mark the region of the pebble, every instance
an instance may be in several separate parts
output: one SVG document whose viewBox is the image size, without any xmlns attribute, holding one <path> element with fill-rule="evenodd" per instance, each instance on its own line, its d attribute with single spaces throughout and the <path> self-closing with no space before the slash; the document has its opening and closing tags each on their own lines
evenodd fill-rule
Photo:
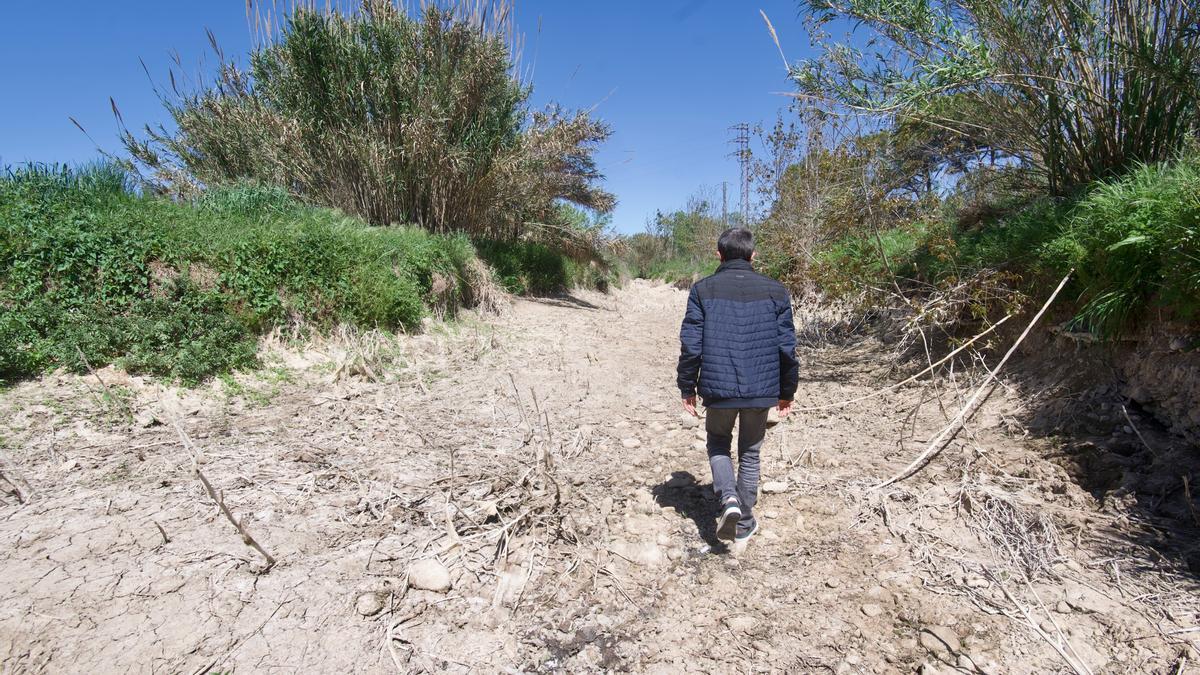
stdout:
<svg viewBox="0 0 1200 675">
<path fill-rule="evenodd" d="M 355 607 L 358 614 L 365 617 L 373 616 L 381 611 L 384 606 L 383 600 L 377 592 L 365 592 L 358 596 Z"/>
<path fill-rule="evenodd" d="M 1069 614 L 1073 611 L 1070 606 L 1066 601 L 1060 600 L 1056 606 L 1055 611 L 1061 614 Z"/>
<path fill-rule="evenodd" d="M 699 426 L 700 420 L 696 417 L 684 413 L 681 415 L 680 424 L 683 428 L 695 428 Z"/>
<path fill-rule="evenodd" d="M 965 580 L 966 586 L 973 588 L 986 588 L 991 585 L 988 580 L 980 576 L 974 575 L 968 575 Z"/>
<path fill-rule="evenodd" d="M 621 443 L 624 448 L 628 449 L 632 449 L 637 448 L 641 446 L 641 442 L 638 438 L 630 437 L 622 440 Z"/>
<path fill-rule="evenodd" d="M 408 582 L 413 588 L 438 592 L 448 591 L 451 587 L 451 579 L 449 571 L 443 564 L 433 559 L 425 559 L 413 563 L 408 569 Z"/>
<path fill-rule="evenodd" d="M 705 441 L 699 440 L 693 442 L 692 447 L 693 450 L 701 451 L 705 451 L 707 448 Z"/>
<path fill-rule="evenodd" d="M 757 619 L 751 616 L 739 615 L 740 616 L 725 617 L 724 622 L 730 630 L 742 632 L 749 632 L 757 626 Z"/>
<path fill-rule="evenodd" d="M 699 440 L 707 440 L 707 434 L 704 429 L 697 429 L 695 433 L 695 437 Z"/>
<path fill-rule="evenodd" d="M 841 586 L 841 582 L 840 579 L 834 578 L 829 578 L 824 582 L 826 587 L 831 588 L 837 588 Z"/>
<path fill-rule="evenodd" d="M 757 640 L 752 642 L 752 646 L 757 650 L 765 654 L 771 653 L 771 644 L 763 640 Z"/>
<path fill-rule="evenodd" d="M 786 492 L 788 488 L 788 484 L 783 481 L 769 481 L 762 484 L 762 492 L 766 494 L 777 494 Z"/>
<path fill-rule="evenodd" d="M 872 603 L 868 603 L 863 605 L 862 605 L 860 609 L 863 614 L 869 617 L 877 617 L 884 611 L 880 605 Z"/>
</svg>

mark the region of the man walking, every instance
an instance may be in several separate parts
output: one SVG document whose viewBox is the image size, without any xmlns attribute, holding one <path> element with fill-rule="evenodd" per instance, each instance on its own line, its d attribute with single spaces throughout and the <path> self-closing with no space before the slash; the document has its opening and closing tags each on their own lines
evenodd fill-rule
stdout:
<svg viewBox="0 0 1200 675">
<path fill-rule="evenodd" d="M 721 506 L 716 535 L 742 544 L 757 532 L 758 524 L 752 513 L 757 498 L 760 450 L 765 436 L 769 408 L 777 405 L 780 416 L 788 415 L 798 383 L 798 364 L 795 353 L 795 333 L 789 295 L 782 284 L 751 270 L 755 252 L 752 232 L 741 227 L 723 231 L 716 243 L 721 264 L 715 273 L 692 286 L 680 332 L 681 352 L 676 373 L 685 411 L 695 416 L 697 389 L 706 409 L 707 448 L 715 492 Z M 731 455 L 732 433 L 735 421 L 740 419 L 736 478 Z"/>
</svg>

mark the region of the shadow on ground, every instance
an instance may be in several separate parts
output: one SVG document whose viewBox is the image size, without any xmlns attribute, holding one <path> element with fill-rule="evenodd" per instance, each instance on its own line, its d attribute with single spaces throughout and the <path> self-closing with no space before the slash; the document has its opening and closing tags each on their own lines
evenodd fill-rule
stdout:
<svg viewBox="0 0 1200 675">
<path fill-rule="evenodd" d="M 700 537 L 708 546 L 712 553 L 728 553 L 728 548 L 724 542 L 717 538 L 716 531 L 717 504 L 713 494 L 711 483 L 700 484 L 694 475 L 687 471 L 674 471 L 669 479 L 652 488 L 652 493 L 657 504 L 662 507 L 674 509 L 679 515 L 691 519 L 695 524 Z"/>
<path fill-rule="evenodd" d="M 533 296 L 526 298 L 531 302 L 547 305 L 568 308 L 577 308 L 595 310 L 601 310 L 605 308 L 569 294 L 559 294 L 539 296 Z"/>
</svg>

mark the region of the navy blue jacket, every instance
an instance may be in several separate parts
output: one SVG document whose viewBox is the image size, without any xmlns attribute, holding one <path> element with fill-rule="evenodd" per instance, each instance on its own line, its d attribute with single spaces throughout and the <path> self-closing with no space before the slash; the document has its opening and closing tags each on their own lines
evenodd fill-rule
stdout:
<svg viewBox="0 0 1200 675">
<path fill-rule="evenodd" d="M 681 350 L 677 371 L 677 384 L 684 398 L 699 394 L 708 408 L 765 408 L 793 398 L 798 384 L 798 363 L 795 353 L 795 331 L 788 292 L 779 282 L 754 272 L 749 261 L 737 259 L 722 263 L 714 274 L 697 282 L 691 289 L 680 333 Z"/>
</svg>

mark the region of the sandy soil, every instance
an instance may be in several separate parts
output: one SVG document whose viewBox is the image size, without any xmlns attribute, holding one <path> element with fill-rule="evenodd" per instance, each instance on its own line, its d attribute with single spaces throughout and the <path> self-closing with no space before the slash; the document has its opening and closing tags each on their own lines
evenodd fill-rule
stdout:
<svg viewBox="0 0 1200 675">
<path fill-rule="evenodd" d="M 799 413 L 768 433 L 759 533 L 744 551 L 730 552 L 714 540 L 709 476 L 695 421 L 681 415 L 672 380 L 684 292 L 639 281 L 615 293 L 520 301 L 503 317 L 441 325 L 391 346 L 348 340 L 299 351 L 276 350 L 265 370 L 184 392 L 107 369 L 97 377 L 51 376 L 0 393 L 3 503 L 0 507 L 0 668 L 6 672 L 587 672 L 1031 672 L 1192 673 L 1200 631 L 1197 580 L 1162 542 L 1171 532 L 1139 516 L 1136 499 L 1117 490 L 1082 489 L 1059 442 L 1026 435 L 1019 389 L 1001 389 L 954 444 L 919 475 L 879 491 L 870 488 L 908 463 L 952 416 L 971 385 L 964 375 L 915 384 L 851 406 Z M 806 350 L 798 406 L 819 406 L 859 396 L 901 378 L 878 345 L 866 341 L 850 348 Z M 196 467 L 276 564 L 269 568 L 205 494 Z"/>
</svg>

